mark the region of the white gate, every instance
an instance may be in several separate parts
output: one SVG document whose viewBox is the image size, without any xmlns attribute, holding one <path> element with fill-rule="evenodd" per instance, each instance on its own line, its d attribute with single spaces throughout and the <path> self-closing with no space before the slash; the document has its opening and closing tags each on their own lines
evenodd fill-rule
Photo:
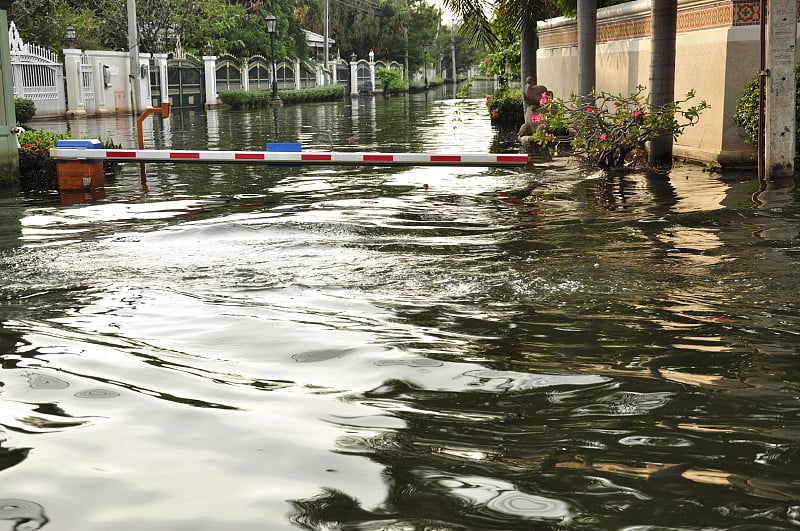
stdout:
<svg viewBox="0 0 800 531">
<path fill-rule="evenodd" d="M 27 44 L 23 42 L 15 25 L 12 20 L 9 29 L 10 52 L 13 77 L 13 93 L 15 98 L 23 98 L 32 100 L 36 104 L 36 117 L 62 115 L 66 112 L 63 75 L 63 66 L 58 60 L 57 54 L 43 47 L 33 44 Z"/>
<path fill-rule="evenodd" d="M 86 54 L 82 54 L 79 67 L 80 71 L 81 89 L 84 105 L 85 112 L 89 114 L 94 114 L 96 111 L 96 104 L 94 88 L 93 68 L 90 59 Z"/>
</svg>

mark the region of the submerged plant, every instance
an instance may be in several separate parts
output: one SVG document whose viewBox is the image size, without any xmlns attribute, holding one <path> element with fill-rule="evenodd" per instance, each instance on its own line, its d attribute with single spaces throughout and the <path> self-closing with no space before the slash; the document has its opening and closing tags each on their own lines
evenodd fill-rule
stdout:
<svg viewBox="0 0 800 531">
<path fill-rule="evenodd" d="M 535 142 L 557 155 L 560 143 L 568 142 L 574 153 L 585 155 L 588 159 L 602 168 L 623 167 L 632 152 L 644 149 L 646 143 L 668 133 L 676 139 L 688 127 L 698 123 L 701 112 L 709 106 L 703 101 L 684 109 L 680 106 L 695 98 L 695 91 L 689 91 L 684 99 L 659 107 L 650 104 L 649 97 L 643 95 L 644 87 L 639 85 L 636 91 L 627 96 L 605 93 L 592 93 L 585 97 L 573 95 L 567 100 L 544 98 L 538 113 L 531 117 L 531 122 L 538 124 L 533 136 Z"/>
</svg>

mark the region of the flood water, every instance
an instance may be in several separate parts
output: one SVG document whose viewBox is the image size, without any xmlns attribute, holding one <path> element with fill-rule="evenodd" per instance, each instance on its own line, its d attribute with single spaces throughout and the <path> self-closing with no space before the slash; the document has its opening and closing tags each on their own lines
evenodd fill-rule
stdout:
<svg viewBox="0 0 800 531">
<path fill-rule="evenodd" d="M 124 165 L 97 201 L 67 205 L 53 192 L 0 198 L 0 529 L 226 531 L 297 529 L 330 530 L 727 529 L 750 530 L 794 529 L 800 526 L 800 301 L 800 202 L 794 187 L 774 187 L 758 195 L 754 174 L 705 173 L 701 166 L 677 165 L 668 176 L 599 172 L 568 159 L 538 157 L 526 168 L 368 167 L 148 164 L 146 194 L 136 165 Z M 301 141 L 307 151 L 518 152 L 520 148 L 491 130 L 479 86 L 473 99 L 457 100 L 436 93 L 283 107 L 275 118 L 271 110 L 174 111 L 171 119 L 146 123 L 145 147 L 262 150 L 267 141 Z M 72 136 L 98 136 L 136 147 L 131 116 L 71 121 Z M 67 123 L 38 121 L 38 127 L 66 131 Z"/>
</svg>

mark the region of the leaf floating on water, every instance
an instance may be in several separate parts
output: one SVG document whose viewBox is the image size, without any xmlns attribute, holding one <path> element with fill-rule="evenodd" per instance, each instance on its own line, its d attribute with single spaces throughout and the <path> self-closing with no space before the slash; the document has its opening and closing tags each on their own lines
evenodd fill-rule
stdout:
<svg viewBox="0 0 800 531">
<path fill-rule="evenodd" d="M 325 361 L 342 357 L 352 352 L 354 349 L 322 349 L 318 350 L 306 351 L 292 355 L 292 358 L 297 362 L 304 363 Z"/>
<path fill-rule="evenodd" d="M 121 395 L 117 392 L 112 390 L 100 389 L 87 389 L 75 393 L 74 396 L 81 398 L 96 399 L 100 399 L 113 398 Z"/>
<path fill-rule="evenodd" d="M 375 365 L 380 366 L 401 365 L 405 365 L 411 367 L 439 367 L 443 365 L 442 361 L 427 358 L 423 358 L 418 358 L 403 359 L 391 360 L 378 360 L 374 362 Z"/>
<path fill-rule="evenodd" d="M 77 427 L 87 423 L 87 421 L 56 421 L 47 419 L 42 417 L 29 416 L 18 419 L 21 422 L 27 425 L 38 428 L 43 429 L 59 430 L 64 428 Z"/>
<path fill-rule="evenodd" d="M 30 387 L 34 389 L 60 389 L 68 387 L 70 384 L 67 382 L 58 378 L 41 374 L 33 373 L 29 374 L 25 374 L 25 376 L 28 380 Z"/>
</svg>

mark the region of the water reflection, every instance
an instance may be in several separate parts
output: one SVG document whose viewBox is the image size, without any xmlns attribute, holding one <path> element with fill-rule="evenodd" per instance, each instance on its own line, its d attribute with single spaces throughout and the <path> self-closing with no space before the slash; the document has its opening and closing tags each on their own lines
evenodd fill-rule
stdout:
<svg viewBox="0 0 800 531">
<path fill-rule="evenodd" d="M 30 531 L 40 529 L 49 521 L 44 515 L 44 510 L 40 504 L 26 500 L 10 498 L 0 499 L 0 520 L 12 521 L 14 525 L 12 529 L 15 531 Z"/>
<path fill-rule="evenodd" d="M 136 168 L 123 168 L 101 202 L 65 207 L 53 196 L 23 196 L 3 203 L 0 353 L 2 388 L 0 469 L 17 498 L 35 500 L 59 528 L 252 529 L 260 527 L 322 529 L 583 529 L 791 527 L 797 519 L 797 492 L 800 310 L 795 299 L 799 207 L 794 192 L 767 190 L 759 205 L 751 201 L 754 183 L 678 165 L 670 176 L 631 172 L 606 173 L 542 155 L 526 170 L 474 168 L 386 168 L 151 165 L 148 193 L 141 189 Z M 282 107 L 277 137 L 320 150 L 516 150 L 486 124 L 483 100 L 449 101 L 409 97 Z M 171 120 L 149 124 L 146 145 L 261 150 L 275 133 L 272 111 L 177 111 Z M 128 126 L 115 117 L 71 126 L 107 130 Z M 66 510 L 62 493 L 77 494 Z"/>
</svg>

